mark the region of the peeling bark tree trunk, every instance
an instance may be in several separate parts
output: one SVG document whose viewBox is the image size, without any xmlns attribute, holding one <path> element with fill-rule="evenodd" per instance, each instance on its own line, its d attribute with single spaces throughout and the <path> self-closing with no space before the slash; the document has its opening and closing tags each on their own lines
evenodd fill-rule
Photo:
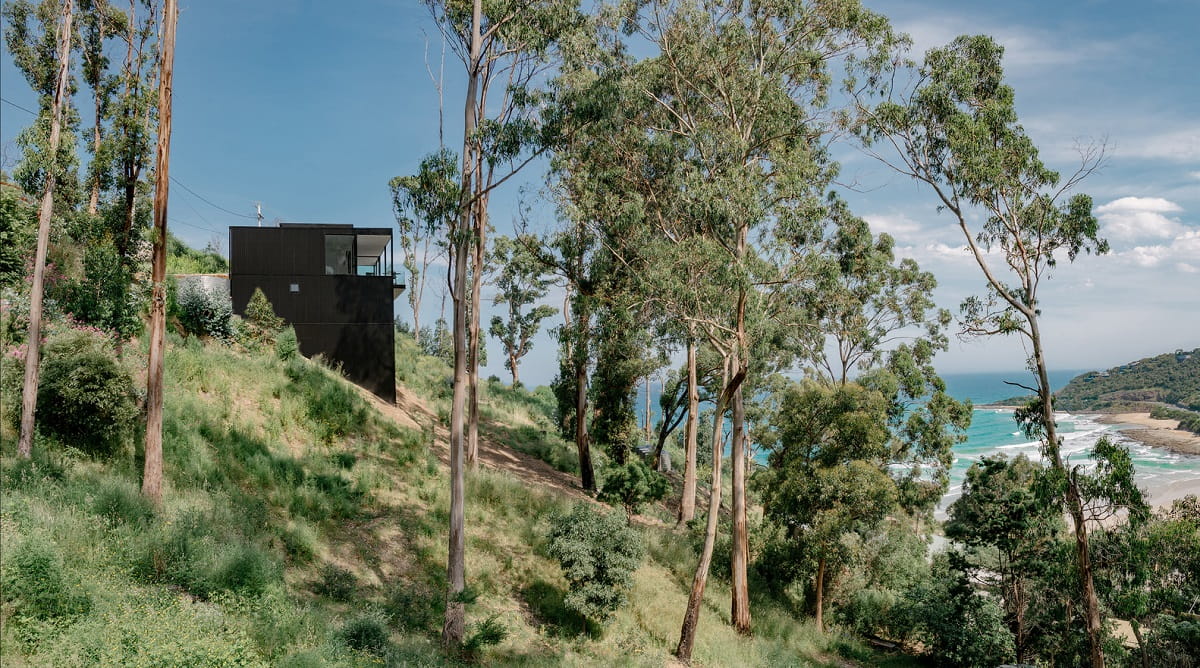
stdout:
<svg viewBox="0 0 1200 668">
<path fill-rule="evenodd" d="M 690 594 L 681 631 L 681 637 L 674 655 L 682 662 L 690 664 L 702 601 L 712 557 L 717 531 L 721 499 L 721 479 L 723 452 L 723 423 L 724 413 L 730 398 L 741 384 L 745 374 L 740 372 L 731 378 L 731 358 L 726 356 L 722 375 L 723 389 L 717 399 L 714 415 L 712 433 L 712 463 L 713 469 L 705 539 Z"/>
<path fill-rule="evenodd" d="M 462 595 L 465 589 L 465 521 L 464 430 L 467 388 L 467 280 L 467 272 L 475 162 L 473 138 L 477 121 L 476 104 L 481 46 L 480 28 L 482 19 L 481 0 L 474 0 L 468 68 L 468 82 L 465 106 L 462 186 L 457 224 L 451 231 L 454 282 L 451 287 L 453 300 L 454 380 L 450 422 L 450 469 L 451 487 L 447 574 L 448 586 L 445 615 L 441 639 L 444 646 L 454 648 L 461 646 L 465 632 L 465 605 Z"/>
<path fill-rule="evenodd" d="M 46 167 L 45 187 L 39 210 L 38 234 L 30 298 L 30 315 L 22 391 L 22 408 L 17 455 L 31 459 L 40 368 L 41 329 L 43 309 L 44 275 L 53 210 L 53 201 L 58 169 L 57 155 L 61 139 L 61 116 L 67 97 L 72 17 L 72 0 L 65 0 L 57 36 L 59 65 L 54 98 L 52 102 L 48 147 L 49 163 Z"/>
<path fill-rule="evenodd" d="M 682 493 L 678 518 L 678 523 L 683 524 L 692 521 L 695 515 L 697 439 L 698 413 L 697 360 L 696 342 L 689 338 L 687 350 L 688 386 L 688 413 L 685 428 L 685 460 Z"/>
<path fill-rule="evenodd" d="M 824 588 L 826 561 L 824 557 L 820 557 L 818 565 L 818 569 L 815 578 L 815 620 L 819 632 L 824 633 L 823 616 L 823 608 Z"/>
<path fill-rule="evenodd" d="M 1105 661 L 1103 654 L 1103 631 L 1095 585 L 1083 505 L 1076 480 L 1062 460 L 1053 409 L 1053 397 L 1050 387 L 1037 318 L 1029 315 L 1030 332 L 1038 380 L 1038 387 L 1047 442 L 1053 465 L 1060 474 L 1064 476 L 1067 487 L 1065 497 L 1068 512 L 1072 519 L 1077 559 L 1085 608 L 1085 618 L 1089 638 L 1090 662 L 1093 668 L 1103 668 Z"/>
<path fill-rule="evenodd" d="M 644 427 L 647 443 L 653 438 L 651 414 L 652 414 L 651 393 L 651 379 L 648 374 L 645 380 L 645 422 Z"/>
<path fill-rule="evenodd" d="M 732 446 L 731 450 L 733 525 L 732 535 L 731 574 L 732 589 L 731 596 L 731 621 L 738 633 L 745 635 L 750 633 L 751 618 L 748 591 L 748 538 L 746 492 L 745 417 L 743 392 L 740 386 L 733 398 Z"/>
<path fill-rule="evenodd" d="M 162 451 L 164 339 L 166 300 L 165 277 L 167 231 L 167 212 L 169 181 L 169 157 L 172 123 L 173 67 L 177 14 L 176 0 L 165 0 L 163 18 L 159 86 L 159 125 L 156 158 L 156 182 L 154 202 L 154 229 L 152 265 L 152 299 L 150 308 L 149 349 L 147 388 L 147 421 L 145 443 L 145 459 L 142 492 L 155 505 L 161 505 L 163 468 Z"/>
</svg>

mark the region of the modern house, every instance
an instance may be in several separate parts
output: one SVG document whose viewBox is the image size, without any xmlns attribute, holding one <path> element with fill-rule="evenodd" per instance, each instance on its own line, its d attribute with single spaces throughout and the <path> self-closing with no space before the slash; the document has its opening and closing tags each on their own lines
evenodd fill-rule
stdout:
<svg viewBox="0 0 1200 668">
<path fill-rule="evenodd" d="M 405 288 L 393 274 L 393 240 L 390 228 L 359 228 L 346 224 L 281 223 L 278 227 L 230 226 L 230 290 L 234 312 L 242 316 L 255 289 L 260 287 L 280 316 L 295 329 L 301 353 L 309 357 L 320 354 L 341 367 L 347 377 L 390 403 L 395 403 L 394 301 Z"/>
</svg>

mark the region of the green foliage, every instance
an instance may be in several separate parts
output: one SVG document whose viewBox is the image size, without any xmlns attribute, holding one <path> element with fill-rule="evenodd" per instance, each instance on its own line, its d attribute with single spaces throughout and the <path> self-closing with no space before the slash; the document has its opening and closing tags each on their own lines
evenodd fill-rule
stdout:
<svg viewBox="0 0 1200 668">
<path fill-rule="evenodd" d="M 462 649 L 463 654 L 471 660 L 478 660 L 483 650 L 488 647 L 500 644 L 508 636 L 508 632 L 500 622 L 498 615 L 493 615 L 473 626 L 463 644 Z"/>
<path fill-rule="evenodd" d="M 1150 417 L 1155 419 L 1174 420 L 1179 420 L 1178 429 L 1186 430 L 1196 434 L 1200 435 L 1200 413 L 1185 410 L 1170 408 L 1162 406 L 1154 406 L 1151 410 Z"/>
<path fill-rule="evenodd" d="M 361 433 L 367 420 L 368 406 L 363 398 L 344 382 L 334 377 L 317 363 L 301 358 L 297 358 L 286 364 L 285 372 L 295 385 L 293 389 L 303 395 L 307 408 L 307 415 L 317 427 L 317 432 L 322 440 L 327 443 L 346 436 Z"/>
<path fill-rule="evenodd" d="M 976 592 L 971 586 L 965 573 L 956 566 L 956 556 L 952 552 L 949 557 L 939 556 L 935 562 L 932 579 L 909 593 L 904 618 L 910 631 L 925 647 L 925 653 L 931 657 L 935 665 L 959 668 L 989 668 L 1010 661 L 1015 657 L 1012 636 L 1004 624 L 1002 611 L 995 601 Z"/>
<path fill-rule="evenodd" d="M 388 594 L 384 609 L 393 625 L 403 631 L 422 633 L 432 633 L 440 629 L 444 608 L 443 595 L 430 589 L 426 586 L 414 583 L 398 583 L 392 587 Z"/>
<path fill-rule="evenodd" d="M 503 343 L 505 356 L 505 368 L 511 370 L 515 384 L 519 378 L 517 364 L 530 350 L 532 339 L 537 333 L 543 320 L 557 313 L 556 309 L 547 305 L 538 305 L 528 311 L 524 310 L 546 296 L 550 281 L 545 275 L 545 268 L 530 249 L 539 247 L 538 239 L 528 236 L 511 239 L 500 235 L 493 238 L 491 265 L 499 267 L 499 273 L 493 280 L 497 290 L 493 306 L 507 305 L 507 319 L 497 316 L 492 317 L 489 333 Z"/>
<path fill-rule="evenodd" d="M 42 538 L 33 537 L 22 540 L 5 564 L 3 596 L 5 602 L 15 604 L 17 616 L 39 619 L 51 619 L 86 614 L 92 607 L 91 601 L 65 569 L 61 558 L 52 544 Z"/>
<path fill-rule="evenodd" d="M 643 551 L 641 537 L 617 513 L 600 513 L 585 503 L 577 503 L 569 513 L 555 518 L 549 535 L 548 554 L 559 562 L 570 587 L 564 601 L 568 608 L 593 621 L 602 622 L 625 603 L 632 577 L 642 558 Z"/>
<path fill-rule="evenodd" d="M 171 274 L 216 274 L 227 273 L 229 269 L 228 261 L 218 253 L 210 246 L 202 250 L 197 250 L 190 247 L 174 235 L 169 233 L 167 248 L 167 258 L 166 273 Z"/>
<path fill-rule="evenodd" d="M 21 283 L 26 274 L 26 259 L 33 256 L 34 246 L 36 242 L 37 210 L 33 203 L 24 197 L 19 189 L 8 184 L 0 184 L 0 287 L 16 286 Z"/>
<path fill-rule="evenodd" d="M 90 453 L 105 455 L 115 452 L 132 435 L 137 415 L 136 393 L 131 374 L 118 362 L 108 342 L 98 335 L 87 332 L 70 331 L 54 337 L 45 344 L 38 395 L 38 422 L 40 429 L 68 445 Z"/>
<path fill-rule="evenodd" d="M 177 289 L 176 300 L 179 320 L 186 333 L 194 336 L 209 337 L 225 343 L 233 341 L 232 305 L 228 296 L 218 291 L 210 291 L 199 285 L 187 283 Z"/>
<path fill-rule="evenodd" d="M 384 621 L 377 616 L 368 614 L 358 616 L 348 621 L 338 633 L 339 640 L 351 649 L 378 656 L 382 656 L 390 643 L 388 630 Z"/>
<path fill-rule="evenodd" d="M 356 592 L 358 584 L 357 579 L 352 572 L 331 563 L 326 563 L 320 570 L 320 579 L 315 588 L 316 593 L 336 601 L 346 602 L 352 600 Z"/>
<path fill-rule="evenodd" d="M 136 526 L 143 526 L 154 518 L 154 507 L 140 492 L 136 485 L 117 480 L 103 482 L 97 491 L 92 507 L 94 513 L 103 517 L 111 523 L 120 523 Z"/>
<path fill-rule="evenodd" d="M 83 262 L 83 276 L 65 281 L 54 292 L 61 302 L 62 308 L 83 322 L 113 332 L 123 339 L 140 333 L 142 326 L 141 313 L 146 301 L 133 278 L 133 271 L 110 242 L 91 242 L 84 251 Z"/>
<path fill-rule="evenodd" d="M 283 319 L 276 316 L 272 305 L 261 289 L 256 287 L 254 292 L 247 304 L 244 321 L 251 339 L 259 345 L 270 345 L 275 343 L 275 339 L 285 324 Z"/>
<path fill-rule="evenodd" d="M 605 470 L 603 476 L 603 484 L 598 496 L 601 501 L 621 505 L 629 515 L 636 514 L 645 504 L 658 501 L 665 497 L 671 486 L 666 477 L 651 468 L 637 457 L 633 457 L 623 464 L 614 464 Z"/>
<path fill-rule="evenodd" d="M 1114 367 L 1102 372 L 1089 372 L 1076 377 L 1056 393 L 1056 406 L 1073 411 L 1115 408 L 1140 402 L 1158 402 L 1171 403 L 1193 411 L 1200 411 L 1200 348 L 1190 351 L 1178 350 Z M 1173 416 L 1169 419 L 1181 419 Z"/>
<path fill-rule="evenodd" d="M 287 326 L 280 331 L 277 338 L 275 351 L 277 356 L 281 361 L 288 362 L 296 358 L 299 354 L 299 346 L 297 337 L 293 327 Z"/>
</svg>

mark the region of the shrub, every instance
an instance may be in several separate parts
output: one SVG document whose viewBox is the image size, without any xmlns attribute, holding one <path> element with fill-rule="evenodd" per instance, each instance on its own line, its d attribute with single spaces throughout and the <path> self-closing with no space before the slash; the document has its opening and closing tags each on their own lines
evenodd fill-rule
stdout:
<svg viewBox="0 0 1200 668">
<path fill-rule="evenodd" d="M 317 550 L 317 537 L 307 523 L 300 521 L 292 521 L 285 527 L 280 536 L 287 555 L 296 562 L 303 563 L 310 561 L 315 555 Z"/>
<path fill-rule="evenodd" d="M 83 254 L 83 277 L 65 281 L 59 290 L 63 308 L 84 323 L 115 332 L 122 337 L 136 335 L 142 329 L 142 321 L 139 316 L 144 302 L 143 296 L 133 289 L 134 284 L 131 270 L 123 260 L 113 244 L 105 242 L 89 243 Z"/>
<path fill-rule="evenodd" d="M 444 602 L 441 595 L 426 587 L 415 584 L 400 583 L 394 586 L 389 593 L 385 606 L 385 610 L 391 621 L 399 630 L 409 632 L 433 632 L 440 627 L 444 610 Z"/>
<path fill-rule="evenodd" d="M 474 626 L 463 644 L 462 650 L 465 657 L 472 661 L 478 661 L 483 650 L 487 647 L 499 644 L 507 637 L 507 631 L 498 620 L 498 615 L 494 615 Z"/>
<path fill-rule="evenodd" d="M 111 454 L 133 430 L 137 415 L 136 396 L 132 377 L 119 363 L 103 338 L 86 332 L 73 331 L 53 338 L 45 347 L 38 393 L 38 423 L 43 430 L 67 444 L 93 454 Z"/>
<path fill-rule="evenodd" d="M 257 344 L 272 344 L 283 327 L 285 321 L 276 315 L 270 302 L 261 289 L 256 287 L 247 305 L 245 315 L 245 322 L 250 336 Z"/>
<path fill-rule="evenodd" d="M 577 503 L 569 513 L 555 518 L 549 537 L 548 554 L 559 562 L 570 587 L 564 601 L 565 605 L 586 618 L 600 622 L 604 621 L 625 602 L 627 592 L 632 582 L 632 576 L 642 558 L 641 536 L 616 513 L 600 513 L 585 503 Z"/>
<path fill-rule="evenodd" d="M 604 477 L 604 483 L 598 498 L 608 503 L 621 504 L 629 515 L 637 513 L 644 504 L 663 499 L 669 490 L 669 482 L 664 476 L 652 470 L 639 459 L 631 458 L 623 465 L 616 465 L 606 470 Z"/>
<path fill-rule="evenodd" d="M 348 648 L 380 656 L 389 644 L 389 633 L 383 621 L 374 615 L 363 615 L 354 618 L 347 622 L 337 636 Z"/>
<path fill-rule="evenodd" d="M 353 573 L 334 564 L 325 564 L 321 570 L 321 580 L 317 583 L 316 592 L 331 599 L 344 602 L 349 601 L 353 598 L 357 588 L 357 580 Z"/>
<path fill-rule="evenodd" d="M 289 326 L 280 331 L 276 341 L 276 354 L 279 359 L 286 362 L 296 358 L 299 354 L 299 346 L 297 337 L 293 327 Z"/>
<path fill-rule="evenodd" d="M 118 524 L 140 525 L 150 520 L 154 514 L 153 506 L 140 492 L 135 485 L 121 481 L 113 481 L 101 485 L 94 499 L 92 508 L 95 513 L 105 518 L 111 523 Z"/>
<path fill-rule="evenodd" d="M 3 584 L 3 597 L 5 601 L 15 602 L 18 615 L 39 619 L 50 619 L 83 614 L 91 610 L 91 601 L 66 577 L 61 559 L 50 544 L 39 538 L 26 538 L 13 553 Z"/>
<path fill-rule="evenodd" d="M 278 570 L 274 561 L 258 547 L 247 542 L 228 549 L 218 562 L 209 580 L 211 590 L 225 590 L 242 593 L 257 594 L 265 590 L 267 586 L 278 578 Z"/>
<path fill-rule="evenodd" d="M 217 291 L 210 291 L 192 284 L 186 284 L 177 291 L 177 305 L 179 312 L 179 321 L 187 334 L 195 336 L 207 336 L 226 343 L 233 340 L 232 305 L 227 296 Z"/>
</svg>

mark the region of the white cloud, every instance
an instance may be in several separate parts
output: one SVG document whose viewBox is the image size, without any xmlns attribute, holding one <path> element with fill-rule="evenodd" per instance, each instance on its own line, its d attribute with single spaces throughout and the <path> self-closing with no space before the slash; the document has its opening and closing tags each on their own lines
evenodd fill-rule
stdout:
<svg viewBox="0 0 1200 668">
<path fill-rule="evenodd" d="M 1183 233 L 1185 227 L 1177 220 L 1168 218 L 1166 214 L 1180 212 L 1184 209 L 1177 204 L 1160 197 L 1123 197 L 1096 208 L 1095 212 L 1103 226 L 1103 232 L 1106 236 L 1119 240 L 1127 241 L 1150 238 L 1159 239 L 1168 239 Z"/>
<path fill-rule="evenodd" d="M 1151 134 L 1123 143 L 1117 147 L 1120 156 L 1173 161 L 1178 162 L 1192 162 L 1200 160 L 1200 124 L 1189 127 Z M 1200 178 L 1200 173 L 1192 172 L 1193 178 Z"/>
<path fill-rule="evenodd" d="M 1187 273 L 1200 273 L 1200 267 L 1184 262 L 1180 262 L 1176 264 L 1176 268 L 1181 271 Z"/>
<path fill-rule="evenodd" d="M 1119 258 L 1143 268 L 1153 268 L 1174 262 L 1174 267 L 1183 273 L 1196 273 L 1200 271 L 1194 263 L 1200 256 L 1200 230 L 1193 229 L 1184 231 L 1166 244 L 1138 246 L 1114 254 Z"/>
<path fill-rule="evenodd" d="M 902 214 L 869 214 L 862 217 L 870 226 L 873 234 L 885 233 L 889 234 L 898 242 L 910 240 L 920 232 L 922 228 L 921 224 Z"/>
<path fill-rule="evenodd" d="M 1193 171 L 1188 173 L 1188 175 L 1191 179 L 1200 181 L 1200 171 Z"/>
<path fill-rule="evenodd" d="M 1117 52 L 1129 43 L 1135 42 L 1138 38 L 1133 36 L 1118 40 L 1101 41 L 1097 40 L 1069 39 L 1061 33 L 1022 26 L 981 25 L 977 17 L 954 17 L 940 15 L 898 22 L 897 27 L 913 38 L 913 55 L 919 59 L 928 49 L 943 46 L 962 34 L 990 34 L 1004 49 L 1004 65 L 1006 69 L 1020 70 L 1033 70 L 1048 67 L 1060 67 L 1101 61 L 1103 57 Z"/>
</svg>

